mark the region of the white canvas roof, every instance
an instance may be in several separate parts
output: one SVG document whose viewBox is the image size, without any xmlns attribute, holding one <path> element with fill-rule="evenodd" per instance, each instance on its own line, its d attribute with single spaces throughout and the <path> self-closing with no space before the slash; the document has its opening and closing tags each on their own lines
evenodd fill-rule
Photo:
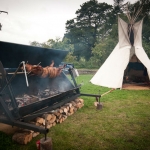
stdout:
<svg viewBox="0 0 150 150">
<path fill-rule="evenodd" d="M 132 55 L 135 53 L 137 57 L 143 64 L 147 69 L 147 71 L 150 79 L 150 61 L 142 46 L 142 35 L 141 37 L 142 32 L 142 28 L 143 20 L 141 20 L 133 25 L 134 37 L 134 49 L 130 43 L 129 37 L 128 34 L 128 24 L 120 18 L 118 16 L 118 22 L 119 38 L 119 42 L 104 63 L 90 81 L 92 83 L 96 85 L 103 86 L 111 88 L 121 88 L 122 86 L 124 71 L 126 68 Z"/>
</svg>

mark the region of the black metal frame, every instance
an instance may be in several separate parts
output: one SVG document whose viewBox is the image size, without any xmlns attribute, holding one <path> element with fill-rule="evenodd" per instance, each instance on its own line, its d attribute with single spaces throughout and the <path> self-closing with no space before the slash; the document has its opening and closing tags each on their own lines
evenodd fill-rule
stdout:
<svg viewBox="0 0 150 150">
<path fill-rule="evenodd" d="M 40 127 L 37 126 L 29 123 L 28 122 L 33 119 L 40 115 L 45 114 L 46 114 L 51 111 L 64 105 L 64 104 L 69 102 L 75 99 L 80 96 L 90 96 L 98 98 L 102 97 L 100 95 L 88 94 L 86 94 L 80 93 L 79 86 L 78 87 L 71 68 L 68 70 L 72 78 L 74 84 L 74 88 L 58 94 L 54 96 L 49 97 L 42 100 L 23 107 L 18 108 L 16 101 L 11 85 L 11 81 L 13 80 L 16 75 L 18 70 L 20 67 L 21 63 L 20 63 L 13 76 L 8 80 L 6 74 L 6 73 L 1 62 L 0 63 L 0 72 L 1 72 L 3 77 L 2 78 L 6 84 L 1 87 L 0 96 L 0 103 L 2 107 L 4 114 L 5 115 L 0 115 L 0 122 L 14 126 L 18 126 L 19 127 L 28 129 L 45 134 L 48 132 L 48 129 Z M 3 99 L 4 94 L 3 92 L 7 87 L 9 92 L 9 93 L 13 106 L 12 104 L 13 109 L 11 110 L 9 110 L 7 105 L 6 104 Z"/>
<path fill-rule="evenodd" d="M 2 78 L 2 82 L 5 83 L 1 88 L 0 93 L 0 100 L 1 108 L 3 111 L 3 115 L 0 115 L 0 122 L 14 126 L 18 126 L 19 127 L 28 129 L 36 131 L 42 133 L 46 134 L 48 131 L 49 130 L 29 123 L 28 122 L 33 119 L 40 115 L 45 114 L 51 111 L 52 110 L 62 106 L 66 103 L 71 101 L 80 96 L 79 89 L 79 87 L 75 87 L 65 92 L 60 93 L 54 96 L 52 96 L 42 100 L 20 108 L 17 105 L 16 100 L 11 87 L 11 83 L 15 76 L 16 76 L 17 72 L 20 67 L 21 63 L 19 66 L 16 70 L 15 72 L 9 80 L 10 81 L 8 81 L 5 70 L 3 67 L 2 63 L 0 61 L 0 70 Z M 11 110 L 8 109 L 8 107 L 4 101 L 3 95 L 4 97 L 5 95 L 5 93 L 4 92 L 7 87 L 9 92 L 9 93 L 12 104 L 13 109 Z"/>
</svg>

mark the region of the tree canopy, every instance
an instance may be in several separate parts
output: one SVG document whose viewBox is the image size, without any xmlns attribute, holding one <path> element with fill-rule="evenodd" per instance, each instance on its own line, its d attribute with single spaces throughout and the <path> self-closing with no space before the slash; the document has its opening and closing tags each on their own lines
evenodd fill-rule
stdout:
<svg viewBox="0 0 150 150">
<path fill-rule="evenodd" d="M 96 0 L 91 0 L 89 1 L 84 3 L 80 6 L 81 8 L 76 11 L 76 13 L 77 17 L 66 22 L 66 32 L 65 37 L 67 37 L 69 39 L 71 44 L 74 44 L 74 55 L 76 55 L 79 60 L 82 56 L 83 57 L 87 60 L 89 60 L 92 55 L 92 49 L 97 41 L 97 40 L 101 38 L 102 39 L 108 34 L 109 34 L 111 26 L 110 19 L 112 16 L 112 10 L 113 10 L 112 6 L 105 3 L 98 3 L 98 1 Z"/>
<path fill-rule="evenodd" d="M 34 46 L 47 48 L 56 49 L 68 50 L 68 51 L 72 52 L 74 48 L 74 46 L 70 44 L 67 43 L 69 43 L 68 40 L 70 39 L 64 38 L 61 40 L 61 38 L 56 38 L 55 40 L 53 39 L 49 39 L 48 41 L 41 43 L 40 43 L 36 41 L 31 42 L 30 45 Z"/>
</svg>

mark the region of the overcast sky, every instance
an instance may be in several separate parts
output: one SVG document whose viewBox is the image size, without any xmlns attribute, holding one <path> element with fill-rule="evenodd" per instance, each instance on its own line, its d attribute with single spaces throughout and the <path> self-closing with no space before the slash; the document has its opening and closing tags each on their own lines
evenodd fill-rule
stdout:
<svg viewBox="0 0 150 150">
<path fill-rule="evenodd" d="M 80 10 L 80 5 L 89 0 L 0 0 L 0 10 L 3 11 L 7 11 L 8 15 L 4 13 L 0 13 L 0 22 L 2 25 L 2 29 L 0 32 L 0 41 L 5 41 L 14 43 L 18 43 L 28 45 L 33 41 L 37 41 L 41 43 L 45 42 L 49 39 L 55 39 L 58 37 L 62 38 L 65 32 L 65 25 L 66 21 L 72 19 L 76 17 L 75 13 L 79 8 Z M 109 4 L 113 5 L 113 0 L 98 0 L 98 2 L 106 2 Z M 132 3 L 136 1 L 137 0 L 132 0 Z"/>
</svg>

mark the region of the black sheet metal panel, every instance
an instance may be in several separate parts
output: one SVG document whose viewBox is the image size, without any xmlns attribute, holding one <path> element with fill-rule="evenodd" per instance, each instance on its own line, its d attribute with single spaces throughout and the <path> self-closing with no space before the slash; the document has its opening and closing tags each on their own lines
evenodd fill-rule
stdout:
<svg viewBox="0 0 150 150">
<path fill-rule="evenodd" d="M 76 99 L 76 98 L 80 96 L 80 94 L 74 93 L 75 94 L 71 93 L 69 93 L 68 91 L 65 93 L 63 93 L 58 96 L 52 97 L 48 97 L 50 98 L 45 99 L 42 101 L 37 102 L 23 107 L 20 107 L 19 110 L 21 116 L 27 118 L 27 116 L 31 116 L 43 112 L 43 114 L 47 112 L 49 112 L 57 108 L 59 108 L 69 102 Z M 34 116 L 33 118 L 35 118 Z"/>
<path fill-rule="evenodd" d="M 44 67 L 49 65 L 50 63 L 51 65 L 51 61 L 54 60 L 55 64 L 54 66 L 58 66 L 66 56 L 68 52 L 69 51 L 61 50 L 51 49 L 39 47 L 37 47 L 26 45 L 11 43 L 0 41 L 0 60 L 5 68 L 17 68 L 20 63 L 20 62 L 24 61 L 28 61 L 29 64 L 37 65 L 40 61 L 41 63 L 40 65 Z"/>
</svg>

